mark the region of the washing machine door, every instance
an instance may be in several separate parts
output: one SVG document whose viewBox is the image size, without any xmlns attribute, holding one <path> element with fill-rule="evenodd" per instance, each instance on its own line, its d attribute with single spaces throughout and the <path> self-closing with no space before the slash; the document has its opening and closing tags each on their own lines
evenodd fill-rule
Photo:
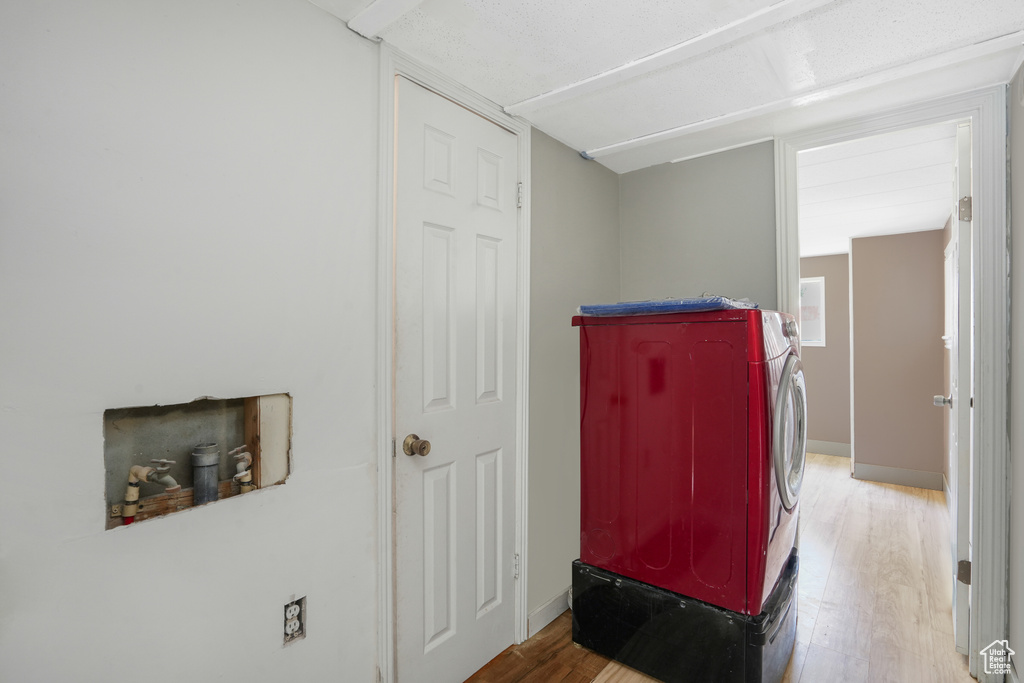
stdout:
<svg viewBox="0 0 1024 683">
<path fill-rule="evenodd" d="M 796 354 L 790 354 L 785 362 L 775 402 L 774 419 L 773 464 L 781 502 L 787 511 L 792 510 L 798 500 L 803 477 L 806 453 L 806 400 L 804 374 L 801 361 Z"/>
</svg>

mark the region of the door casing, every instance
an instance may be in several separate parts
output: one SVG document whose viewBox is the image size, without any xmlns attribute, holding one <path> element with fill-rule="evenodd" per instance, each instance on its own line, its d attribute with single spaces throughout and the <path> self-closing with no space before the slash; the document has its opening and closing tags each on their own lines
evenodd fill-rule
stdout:
<svg viewBox="0 0 1024 683">
<path fill-rule="evenodd" d="M 521 185 L 521 206 L 518 219 L 518 272 L 516 350 L 516 422 L 517 442 L 515 482 L 516 510 L 515 552 L 519 558 L 519 576 L 515 586 L 515 636 L 517 644 L 527 638 L 527 595 L 528 445 L 530 246 L 530 125 L 522 120 L 508 116 L 497 105 L 382 42 L 380 46 L 380 103 L 378 206 L 378 290 L 377 294 L 378 464 L 378 681 L 393 683 L 395 671 L 394 620 L 394 545 L 393 524 L 394 502 L 393 438 L 394 434 L 394 292 L 395 92 L 395 77 L 401 75 L 516 134 L 518 139 L 519 181 Z"/>
<path fill-rule="evenodd" d="M 799 255 L 797 221 L 797 155 L 799 151 L 900 129 L 968 118 L 972 125 L 972 148 L 974 228 L 972 232 L 972 282 L 974 289 L 974 329 L 982 332 L 974 336 L 974 427 L 972 437 L 973 498 L 972 521 L 973 550 L 970 631 L 970 669 L 984 683 L 994 681 L 977 668 L 979 650 L 990 642 L 1005 638 L 1008 626 L 1009 490 L 1009 308 L 1010 304 L 1006 158 L 1006 85 L 1000 85 L 866 117 L 857 118 L 795 136 L 775 140 L 778 305 L 783 311 L 797 312 L 799 291 Z"/>
</svg>

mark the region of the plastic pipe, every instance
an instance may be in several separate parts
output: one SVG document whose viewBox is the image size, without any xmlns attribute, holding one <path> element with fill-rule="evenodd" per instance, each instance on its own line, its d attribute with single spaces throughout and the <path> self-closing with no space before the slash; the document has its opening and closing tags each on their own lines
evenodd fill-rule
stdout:
<svg viewBox="0 0 1024 683">
<path fill-rule="evenodd" d="M 153 468 L 139 465 L 135 465 L 130 468 L 128 482 L 122 512 L 123 523 L 126 525 L 134 522 L 134 518 L 138 510 L 139 489 L 142 481 L 146 480 L 149 474 L 154 471 Z"/>
<path fill-rule="evenodd" d="M 176 464 L 176 461 L 161 459 L 154 459 L 149 462 L 154 466 L 148 474 L 147 478 L 149 482 L 157 483 L 165 487 L 165 493 L 176 493 L 181 490 L 181 486 L 169 474 L 170 466 Z"/>
<path fill-rule="evenodd" d="M 239 483 L 241 493 L 246 493 L 253 490 L 255 486 L 252 481 L 252 474 L 251 470 L 252 460 L 252 455 L 245 450 L 246 446 L 244 445 L 229 452 L 229 455 L 233 457 L 236 461 L 236 473 L 234 477 Z"/>
<path fill-rule="evenodd" d="M 165 473 L 160 475 L 155 473 L 150 475 L 149 480 L 154 483 L 157 483 L 165 487 L 165 493 L 175 493 L 181 490 L 181 485 L 177 484 L 176 480 L 168 474 Z"/>
<path fill-rule="evenodd" d="M 130 468 L 128 480 L 122 512 L 123 523 L 127 525 L 133 523 L 138 510 L 138 502 L 140 494 L 141 481 L 150 481 L 164 486 L 166 493 L 176 493 L 181 490 L 181 486 L 168 474 L 169 467 L 176 462 L 167 460 L 153 460 L 157 467 L 134 465 Z"/>
<path fill-rule="evenodd" d="M 191 455 L 191 461 L 193 468 L 193 481 L 194 505 L 198 506 L 218 499 L 219 468 L 220 462 L 220 452 L 217 443 L 204 443 L 196 446 Z"/>
</svg>

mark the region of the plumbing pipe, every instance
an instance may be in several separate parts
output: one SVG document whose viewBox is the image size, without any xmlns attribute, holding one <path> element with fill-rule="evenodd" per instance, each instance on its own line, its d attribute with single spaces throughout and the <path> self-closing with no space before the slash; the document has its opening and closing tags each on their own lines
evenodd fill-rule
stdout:
<svg viewBox="0 0 1024 683">
<path fill-rule="evenodd" d="M 168 474 L 158 475 L 154 474 L 149 477 L 149 481 L 159 484 L 165 487 L 167 493 L 174 493 L 180 490 L 181 486 Z"/>
<path fill-rule="evenodd" d="M 178 493 L 182 488 L 169 473 L 170 466 L 176 464 L 176 461 L 161 459 L 156 459 L 149 461 L 155 466 L 148 476 L 148 481 L 162 485 L 165 489 L 165 493 Z"/>
<path fill-rule="evenodd" d="M 126 525 L 134 522 L 134 518 L 138 510 L 139 489 L 142 481 L 146 480 L 153 468 L 139 465 L 134 465 L 130 468 L 127 488 L 122 511 L 123 523 Z"/>
<path fill-rule="evenodd" d="M 220 462 L 220 452 L 217 443 L 204 443 L 196 446 L 191 455 L 191 461 L 193 468 L 193 481 L 194 505 L 198 506 L 218 499 L 219 468 Z"/>
<path fill-rule="evenodd" d="M 244 445 L 229 452 L 229 456 L 232 456 L 236 461 L 236 473 L 233 478 L 239 481 L 240 493 L 246 493 L 253 490 L 255 486 L 252 481 L 252 474 L 251 470 L 252 460 L 252 455 L 245 450 L 246 446 Z"/>
<path fill-rule="evenodd" d="M 134 465 L 130 468 L 127 487 L 122 512 L 122 518 L 125 525 L 133 523 L 138 510 L 138 502 L 140 494 L 141 481 L 150 481 L 165 486 L 165 493 L 177 493 L 182 487 L 167 473 L 171 465 L 176 463 L 172 461 L 160 459 L 151 461 L 158 466 L 153 467 Z"/>
</svg>

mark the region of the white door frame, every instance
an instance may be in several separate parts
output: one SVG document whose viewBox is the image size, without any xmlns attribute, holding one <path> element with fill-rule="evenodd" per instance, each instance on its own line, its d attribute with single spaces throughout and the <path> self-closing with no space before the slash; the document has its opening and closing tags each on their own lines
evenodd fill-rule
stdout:
<svg viewBox="0 0 1024 683">
<path fill-rule="evenodd" d="M 972 438 L 972 466 L 974 470 L 972 524 L 973 540 L 970 646 L 971 670 L 983 682 L 1002 680 L 1002 676 L 990 678 L 976 668 L 978 651 L 989 643 L 1006 637 L 1008 624 L 1009 458 L 1009 239 L 1006 189 L 1006 86 L 997 86 L 845 122 L 801 135 L 776 140 L 776 188 L 778 300 L 781 310 L 797 311 L 799 290 L 796 156 L 798 151 L 900 129 L 946 121 L 970 119 L 972 123 L 973 208 L 975 228 L 972 232 L 972 281 L 974 289 L 974 354 L 974 426 Z"/>
<path fill-rule="evenodd" d="M 515 584 L 515 637 L 517 643 L 526 639 L 527 619 L 527 491 L 529 338 L 530 208 L 530 124 L 505 114 L 499 106 L 382 42 L 380 46 L 380 144 L 378 195 L 378 291 L 377 312 L 378 356 L 377 360 L 378 402 L 378 667 L 382 683 L 393 683 L 395 655 L 394 636 L 394 527 L 393 464 L 394 412 L 393 405 L 394 241 L 395 139 L 395 77 L 401 75 L 516 134 L 518 139 L 519 180 L 522 184 L 522 201 L 518 219 L 517 329 L 516 340 L 517 376 L 516 409 L 517 437 L 515 482 L 516 510 L 515 552 L 519 555 L 519 576 Z"/>
</svg>

